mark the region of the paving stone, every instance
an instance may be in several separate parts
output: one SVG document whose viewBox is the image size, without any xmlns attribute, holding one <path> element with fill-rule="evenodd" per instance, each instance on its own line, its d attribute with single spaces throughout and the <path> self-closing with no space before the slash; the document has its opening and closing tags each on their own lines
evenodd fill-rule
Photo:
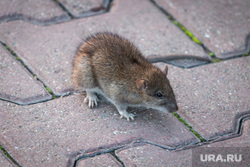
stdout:
<svg viewBox="0 0 250 167">
<path fill-rule="evenodd" d="M 179 109 L 178 114 L 183 118 L 200 134 L 206 139 L 210 139 L 217 136 L 234 132 L 234 123 L 236 115 L 241 114 L 250 110 L 249 101 L 250 88 L 249 75 L 249 68 L 250 56 L 244 57 L 198 67 L 190 69 L 180 69 L 171 66 L 169 69 L 169 78 L 175 92 Z M 165 63 L 157 65 L 161 68 L 165 67 Z"/>
<path fill-rule="evenodd" d="M 114 157 L 109 154 L 102 154 L 102 155 L 91 158 L 90 158 L 83 160 L 79 161 L 79 164 L 78 162 L 77 167 L 120 167 L 122 166 Z"/>
<path fill-rule="evenodd" d="M 53 98 L 52 97 L 39 81 L 35 80 L 33 76 L 11 55 L 9 54 L 5 48 L 1 45 L 0 46 L 0 98 L 6 100 L 14 102 L 20 104 L 26 104 L 38 102 L 46 100 Z"/>
<path fill-rule="evenodd" d="M 249 147 L 250 145 L 250 119 L 246 120 L 242 123 L 243 129 L 241 133 L 242 133 L 241 136 L 229 139 L 224 141 L 212 143 L 213 144 L 206 145 L 206 147 Z"/>
<path fill-rule="evenodd" d="M 126 1 L 117 0 L 112 7 L 110 12 L 105 14 L 79 19 L 66 23 L 43 27 L 20 21 L 16 21 L 0 24 L 0 39 L 16 52 L 16 53 L 42 81 L 51 88 L 56 95 L 68 94 L 72 89 L 71 77 L 72 69 L 72 63 L 77 47 L 82 41 L 83 38 L 93 33 L 100 31 L 109 31 L 121 34 L 121 35 L 126 37 L 136 44 L 146 57 L 150 55 L 170 55 L 174 54 L 191 55 L 202 57 L 206 57 L 207 56 L 201 47 L 194 43 L 173 24 L 169 21 L 165 15 L 152 5 L 154 4 L 147 1 L 134 1 L 130 0 Z"/>
<path fill-rule="evenodd" d="M 250 32 L 250 5 L 249 0 L 234 1 L 228 0 L 220 0 L 204 1 L 188 0 L 184 1 L 180 0 L 154 0 L 161 8 L 163 8 L 172 15 L 189 30 L 206 46 L 220 58 L 226 58 L 243 54 L 250 51 L 250 44 L 248 41 L 248 46 L 245 46 L 245 39 Z"/>
<path fill-rule="evenodd" d="M 192 152 L 191 150 L 179 151 L 171 151 L 163 149 L 158 147 L 147 145 L 145 146 L 135 147 L 127 149 L 128 150 L 117 151 L 117 154 L 120 159 L 124 162 L 126 166 L 133 167 L 142 167 L 147 166 L 162 167 L 166 166 L 170 167 L 177 166 L 182 166 L 191 167 L 192 165 Z"/>
<path fill-rule="evenodd" d="M 79 0 L 57 0 L 75 17 L 81 17 L 92 16 L 98 14 L 100 14 L 106 12 L 110 2 L 110 0 L 83 0 L 85 1 Z"/>
<path fill-rule="evenodd" d="M 86 153 L 92 150 L 110 148 L 116 147 L 134 141 L 146 141 L 168 147 L 175 147 L 198 142 L 197 138 L 181 123 L 171 114 L 164 114 L 159 112 L 139 111 L 135 113 L 137 116 L 134 121 L 129 122 L 124 119 L 121 120 L 116 110 L 111 106 L 106 104 L 102 104 L 96 109 L 88 109 L 81 96 L 75 95 L 27 106 L 20 106 L 6 102 L 0 101 L 0 125 L 1 129 L 0 140 L 7 151 L 23 166 L 56 166 L 64 166 L 72 155 L 77 152 Z"/>
<path fill-rule="evenodd" d="M 223 141 L 217 142 L 202 146 L 201 148 L 199 147 L 192 149 L 193 157 L 194 161 L 193 162 L 193 166 L 205 166 L 203 165 L 209 166 L 213 166 L 215 165 L 223 167 L 234 166 L 245 166 L 245 167 L 249 166 L 250 160 L 250 148 L 249 150 L 250 142 L 250 120 L 248 120 L 244 122 L 243 126 L 243 131 L 241 136 Z M 216 155 L 220 154 L 223 156 L 223 160 L 227 160 L 226 158 L 228 154 L 234 155 L 233 158 L 234 160 L 236 154 L 238 158 L 240 153 L 242 157 L 242 160 L 238 162 L 231 162 L 231 159 L 230 161 L 226 163 L 220 161 L 215 163 L 209 162 L 203 162 L 201 161 L 199 155 L 203 153 L 203 160 L 205 160 L 205 154 L 212 154 Z"/>
<path fill-rule="evenodd" d="M 8 159 L 2 152 L 1 150 L 0 152 L 0 166 L 3 167 L 18 167 Z"/>
<path fill-rule="evenodd" d="M 196 154 L 200 153 L 204 155 L 205 154 L 211 154 L 218 155 L 215 153 L 222 154 L 224 150 L 228 151 L 225 153 L 234 155 L 242 152 L 242 154 L 245 161 L 246 162 L 242 162 L 241 166 L 248 166 L 250 162 L 250 153 L 248 148 L 250 143 L 250 130 L 249 126 L 250 120 L 249 120 L 244 123 L 244 130 L 242 136 L 218 142 L 205 145 L 200 147 L 196 147 L 191 149 L 179 151 L 171 151 L 157 147 L 149 145 L 134 147 L 124 150 L 120 150 L 116 151 L 116 153 L 120 159 L 124 162 L 126 166 L 134 166 L 138 167 L 149 166 L 156 166 L 154 167 L 163 166 L 184 166 L 188 167 L 195 166 L 225 166 L 240 166 L 239 163 L 235 164 L 235 163 L 230 164 L 226 163 L 214 164 L 212 165 L 207 162 L 201 162 L 199 157 L 194 156 L 192 161 L 192 154 Z M 206 148 L 203 150 L 200 148 Z"/>
<path fill-rule="evenodd" d="M 67 14 L 67 13 L 62 10 L 59 5 L 58 5 L 54 2 L 50 0 L 45 0 L 41 1 L 37 0 L 7 0 L 1 0 L 0 5 L 0 22 L 6 21 L 15 20 L 19 19 L 28 21 L 39 24 L 46 24 L 57 23 L 57 22 L 69 20 L 70 18 Z"/>
</svg>

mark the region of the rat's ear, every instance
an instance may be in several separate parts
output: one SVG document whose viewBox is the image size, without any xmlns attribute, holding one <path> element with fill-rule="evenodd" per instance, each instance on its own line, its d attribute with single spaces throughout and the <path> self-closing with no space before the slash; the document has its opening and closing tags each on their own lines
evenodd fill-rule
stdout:
<svg viewBox="0 0 250 167">
<path fill-rule="evenodd" d="M 136 84 L 137 88 L 141 90 L 145 90 L 148 86 L 148 80 L 144 79 L 140 79 L 136 81 Z"/>
<path fill-rule="evenodd" d="M 163 70 L 163 72 L 167 77 L 168 71 L 168 66 L 166 65 Z"/>
</svg>

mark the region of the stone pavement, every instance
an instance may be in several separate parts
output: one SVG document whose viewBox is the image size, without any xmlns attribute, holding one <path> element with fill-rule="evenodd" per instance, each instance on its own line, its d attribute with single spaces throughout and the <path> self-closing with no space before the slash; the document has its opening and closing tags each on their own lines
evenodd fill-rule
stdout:
<svg viewBox="0 0 250 167">
<path fill-rule="evenodd" d="M 225 0 L 201 1 L 189 0 L 185 1 L 177 0 L 140 0 L 136 1 L 108 0 L 89 1 L 57 0 L 32 1 L 24 0 L 15 1 L 1 0 L 0 5 L 0 147 L 0 166 L 82 166 L 188 166 L 197 165 L 192 160 L 192 155 L 197 149 L 214 147 L 223 149 L 225 147 L 249 148 L 250 144 L 249 131 L 250 107 L 249 103 L 250 85 L 249 79 L 250 61 L 249 53 L 250 49 L 250 0 L 235 1 Z M 161 68 L 167 63 L 169 67 L 169 78 L 177 98 L 179 112 L 172 114 L 165 114 L 157 111 L 131 108 L 130 111 L 136 115 L 135 120 L 130 122 L 120 119 L 115 107 L 104 101 L 96 109 L 89 109 L 83 102 L 84 95 L 75 93 L 71 82 L 72 62 L 77 48 L 88 35 L 101 31 L 109 31 L 120 34 L 136 44 L 145 56 Z M 247 152 L 242 163 L 246 167 L 249 163 L 249 152 Z M 157 59 L 158 55 L 164 58 Z M 236 165 L 227 163 L 226 165 Z"/>
</svg>

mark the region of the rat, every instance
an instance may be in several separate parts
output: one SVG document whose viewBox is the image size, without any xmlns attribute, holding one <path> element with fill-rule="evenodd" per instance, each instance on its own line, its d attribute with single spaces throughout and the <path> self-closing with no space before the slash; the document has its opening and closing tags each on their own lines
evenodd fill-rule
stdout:
<svg viewBox="0 0 250 167">
<path fill-rule="evenodd" d="M 103 96 L 117 108 L 121 118 L 125 117 L 129 121 L 134 119 L 134 114 L 126 112 L 128 107 L 144 107 L 158 110 L 164 112 L 174 112 L 178 110 L 178 108 L 174 93 L 167 77 L 168 71 L 168 67 L 167 65 L 161 70 L 150 63 L 142 54 L 135 45 L 128 40 L 116 34 L 108 32 L 102 32 L 89 36 L 79 48 L 74 59 L 72 79 L 76 90 L 86 92 L 86 97 L 83 101 L 88 104 L 89 108 L 92 108 L 98 105 L 99 100 L 97 95 L 99 94 Z"/>
</svg>

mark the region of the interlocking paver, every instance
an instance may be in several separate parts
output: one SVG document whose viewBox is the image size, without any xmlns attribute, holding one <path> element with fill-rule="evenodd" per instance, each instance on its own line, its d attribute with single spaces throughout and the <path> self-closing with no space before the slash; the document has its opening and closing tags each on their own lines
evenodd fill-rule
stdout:
<svg viewBox="0 0 250 167">
<path fill-rule="evenodd" d="M 78 162 L 77 167 L 120 167 L 122 166 L 114 157 L 109 154 L 105 154 L 98 156 L 79 161 L 79 164 Z"/>
<path fill-rule="evenodd" d="M 26 106 L 20 106 L 6 102 L 0 101 L 0 122 L 1 132 L 0 141 L 8 152 L 19 162 L 25 166 L 51 166 L 55 165 L 64 167 L 72 153 L 84 150 L 86 151 L 95 149 L 108 147 L 133 141 L 141 140 L 150 142 L 168 147 L 173 147 L 198 142 L 197 138 L 181 123 L 171 114 L 165 114 L 158 112 L 150 112 L 144 111 L 138 112 L 135 121 L 129 122 L 124 119 L 121 120 L 116 110 L 112 106 L 103 104 L 97 109 L 88 109 L 79 96 L 76 95 L 57 99 L 52 101 Z"/>
<path fill-rule="evenodd" d="M 37 1 L 20 0 L 15 2 L 4 0 L 0 2 L 0 40 L 16 53 L 26 66 L 26 68 L 0 44 L 0 98 L 5 100 L 0 100 L 0 144 L 21 166 L 66 166 L 73 165 L 74 161 L 78 160 L 77 166 L 121 166 L 121 160 L 127 166 L 192 166 L 192 149 L 177 151 L 171 149 L 177 149 L 194 147 L 200 140 L 183 124 L 173 115 L 157 111 L 141 109 L 128 109 L 137 116 L 134 121 L 121 120 L 114 106 L 103 102 L 97 109 L 90 109 L 84 104 L 82 95 L 72 95 L 51 100 L 52 97 L 41 82 L 52 89 L 53 93 L 57 95 L 65 95 L 74 90 L 71 81 L 72 63 L 75 52 L 84 38 L 93 33 L 100 31 L 109 31 L 120 34 L 136 44 L 145 56 L 149 58 L 159 55 L 185 55 L 186 59 L 173 60 L 169 63 L 176 65 L 181 64 L 186 67 L 200 65 L 207 61 L 197 60 L 190 62 L 186 55 L 193 55 L 203 59 L 209 57 L 201 47 L 192 41 L 178 28 L 150 1 L 113 0 L 110 10 L 104 14 L 78 19 L 72 17 L 90 16 L 88 14 L 98 14 L 106 10 L 99 3 L 106 4 L 108 0 L 102 2 L 89 0 L 84 2 L 68 0 L 45 1 L 41 3 Z M 250 114 L 249 99 L 250 90 L 249 83 L 249 56 L 206 65 L 190 69 L 183 69 L 169 65 L 168 76 L 177 98 L 179 109 L 177 113 L 205 139 L 217 139 L 201 147 L 249 147 L 249 121 L 245 117 L 243 123 L 244 128 L 243 135 L 239 137 L 235 135 L 224 135 L 230 133 L 236 133 L 234 124 L 238 116 L 246 113 Z M 157 4 L 164 8 L 193 33 L 207 47 L 220 58 L 225 58 L 238 55 L 244 52 L 245 38 L 249 32 L 249 2 L 245 0 L 232 2 L 227 0 L 208 2 L 188 1 L 156 0 Z M 1 151 L 0 156 L 0 166 L 15 166 Z M 112 154 L 107 152 L 114 149 L 120 161 Z M 48 99 L 52 101 L 28 105 L 17 105 L 41 102 Z M 31 73 L 37 75 L 38 81 L 33 77 Z M 61 8 L 60 4 L 64 6 L 66 10 Z M 161 67 L 164 63 L 156 64 Z M 71 19 L 68 13 L 73 14 Z"/>
<path fill-rule="evenodd" d="M 246 120 L 243 124 L 243 131 L 241 136 L 223 141 L 217 142 L 202 146 L 204 149 L 200 150 L 200 148 L 195 148 L 193 149 L 193 153 L 197 153 L 196 154 L 195 158 L 194 156 L 195 161 L 193 161 L 193 166 L 204 166 L 205 164 L 211 166 L 212 166 L 216 165 L 214 164 L 209 165 L 207 162 L 203 162 L 198 159 L 197 161 L 197 157 L 200 154 L 196 155 L 200 152 L 204 155 L 205 154 L 213 154 L 217 156 L 219 153 L 224 155 L 227 154 L 237 155 L 241 154 L 242 155 L 242 159 L 241 161 L 232 163 L 232 161 L 229 161 L 229 163 L 217 163 L 217 165 L 222 167 L 233 166 L 245 166 L 245 167 L 249 166 L 250 160 L 250 151 L 249 147 L 250 143 L 250 120 Z M 204 150 L 208 150 L 209 151 L 204 151 Z M 222 149 L 225 148 L 225 150 Z"/>
<path fill-rule="evenodd" d="M 241 133 L 242 133 L 241 136 L 237 137 L 227 140 L 206 145 L 206 147 L 237 147 L 235 146 L 240 147 L 249 147 L 250 143 L 250 119 L 249 119 L 247 120 L 246 120 L 242 123 L 243 129 Z"/>
<path fill-rule="evenodd" d="M 1 45 L 0 46 L 0 98 L 6 100 L 14 102 L 20 104 L 26 104 L 38 102 L 46 100 L 53 98 L 52 97 L 39 81 L 35 80 L 33 76 L 16 60 L 15 60 L 13 56 L 9 54 L 5 48 Z"/>
<path fill-rule="evenodd" d="M 177 97 L 177 102 L 179 105 L 179 109 L 178 113 L 196 130 L 205 138 L 207 139 L 227 133 L 232 133 L 234 129 L 234 119 L 236 115 L 250 110 L 249 102 L 250 100 L 249 96 L 250 92 L 250 78 L 249 74 L 250 68 L 249 64 L 250 62 L 250 56 L 226 61 L 222 62 L 185 70 L 174 67 L 170 68 L 169 76 L 172 85 Z M 162 68 L 165 64 L 159 64 Z"/>
<path fill-rule="evenodd" d="M 190 150 L 180 151 L 178 152 L 166 150 L 163 149 L 158 147 L 147 145 L 145 146 L 135 147 L 127 149 L 128 150 L 117 151 L 117 154 L 119 158 L 123 161 L 126 166 L 137 167 L 142 167 L 146 166 L 151 167 L 161 167 L 166 166 L 170 167 L 175 166 L 182 166 L 191 167 L 192 165 L 192 151 Z"/>
<path fill-rule="evenodd" d="M 124 162 L 126 166 L 135 166 L 139 167 L 148 166 L 156 166 L 154 167 L 163 166 L 184 166 L 188 167 L 195 166 L 201 166 L 208 165 L 208 163 L 199 161 L 200 158 L 192 162 L 192 153 L 196 152 L 201 147 L 198 147 L 186 150 L 178 151 L 173 151 L 165 150 L 155 146 L 145 145 L 146 146 L 134 147 L 124 150 L 120 150 L 116 151 L 116 153 L 120 159 Z M 249 126 L 250 120 L 249 120 L 244 123 L 244 129 L 243 134 L 239 137 L 234 138 L 219 142 L 213 143 L 207 145 L 201 146 L 204 148 L 219 148 L 216 150 L 223 150 L 223 148 L 235 148 L 239 148 L 239 152 L 233 152 L 233 154 L 239 154 L 242 149 L 246 150 L 250 143 L 250 130 Z M 250 154 L 245 151 L 243 155 L 245 160 L 247 160 L 244 165 L 249 165 L 249 158 Z M 207 153 L 214 154 L 216 152 L 210 152 L 202 152 L 203 155 Z M 227 164 L 220 163 L 219 166 L 223 166 L 224 165 L 228 166 L 230 164 L 226 163 Z M 232 166 L 238 165 L 234 163 Z M 232 154 L 229 151 L 228 154 Z"/>
<path fill-rule="evenodd" d="M 148 1 L 135 1 L 129 0 L 127 1 L 115 1 L 115 3 L 112 7 L 110 12 L 102 15 L 80 19 L 65 23 L 46 27 L 42 27 L 21 21 L 16 21 L 0 24 L 0 39 L 16 52 L 16 53 L 42 81 L 51 88 L 56 95 L 61 95 L 69 93 L 72 89 L 71 78 L 72 66 L 72 62 L 77 46 L 81 43 L 84 36 L 87 36 L 94 32 L 107 30 L 113 32 L 117 32 L 126 37 L 136 44 L 146 57 L 153 54 L 167 55 L 168 54 L 183 54 L 194 55 L 202 57 L 206 57 L 206 54 L 201 47 L 194 43 L 173 24 L 169 21 L 165 15 L 163 14 Z"/>
<path fill-rule="evenodd" d="M 110 2 L 110 0 L 84 0 L 86 1 L 78 0 L 57 0 L 75 17 L 81 17 L 92 16 L 94 15 L 103 13 L 107 11 L 108 6 Z"/>
<path fill-rule="evenodd" d="M 48 0 L 38 1 L 40 0 L 31 0 L 33 1 L 27 0 L 19 0 L 15 1 L 5 0 L 1 0 L 0 3 L 0 22 L 19 19 L 29 21 L 35 23 L 42 24 L 55 23 L 57 22 L 69 20 L 70 18 L 67 14 L 67 13 L 62 10 L 54 1 Z"/>
<path fill-rule="evenodd" d="M 6 156 L 7 155 L 4 155 L 0 150 L 0 166 L 3 167 L 17 167 L 17 165 L 16 165 L 9 160 Z"/>
<path fill-rule="evenodd" d="M 155 0 L 156 3 L 170 13 L 179 21 L 185 26 L 213 52 L 220 58 L 226 58 L 249 52 L 249 45 L 247 52 L 245 44 L 245 39 L 250 32 L 250 5 L 249 0 L 234 1 L 226 0 L 212 0 L 208 1 L 184 0 L 186 1 L 178 0 Z"/>
</svg>

